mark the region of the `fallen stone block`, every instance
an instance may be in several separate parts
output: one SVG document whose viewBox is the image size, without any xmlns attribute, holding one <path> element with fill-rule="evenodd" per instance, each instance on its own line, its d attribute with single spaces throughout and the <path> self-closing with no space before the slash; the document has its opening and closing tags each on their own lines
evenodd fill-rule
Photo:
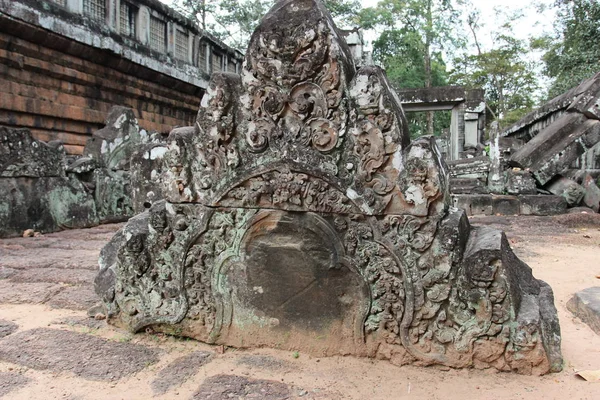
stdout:
<svg viewBox="0 0 600 400">
<path fill-rule="evenodd" d="M 492 215 L 520 215 L 520 202 L 518 196 L 504 195 L 492 195 Z"/>
<path fill-rule="evenodd" d="M 567 303 L 567 308 L 576 316 L 589 326 L 595 332 L 600 335 L 600 287 L 590 287 L 574 294 L 572 298 Z"/>
<path fill-rule="evenodd" d="M 583 181 L 583 186 L 585 189 L 585 194 L 583 200 L 583 204 L 588 207 L 592 209 L 596 212 L 600 212 L 600 189 L 597 185 L 593 177 L 587 174 Z"/>
<path fill-rule="evenodd" d="M 535 180 L 529 171 L 510 169 L 505 172 L 505 185 L 506 191 L 509 195 L 528 194 L 537 194 L 537 188 Z"/>
<path fill-rule="evenodd" d="M 540 183 L 544 185 L 557 175 L 568 169 L 574 161 L 600 140 L 600 121 L 587 119 L 580 114 L 568 113 L 546 128 L 510 158 L 509 164 L 529 169 Z"/>
<path fill-rule="evenodd" d="M 555 195 L 564 197 L 567 203 L 568 207 L 574 207 L 580 204 L 585 194 L 585 189 L 580 185 L 576 182 L 570 179 L 560 176 L 555 179 L 545 186 L 545 189 Z"/>
<path fill-rule="evenodd" d="M 564 197 L 552 195 L 519 195 L 520 205 L 520 214 L 525 215 L 529 215 L 544 216 L 562 214 L 567 211 L 567 202 Z"/>
</svg>

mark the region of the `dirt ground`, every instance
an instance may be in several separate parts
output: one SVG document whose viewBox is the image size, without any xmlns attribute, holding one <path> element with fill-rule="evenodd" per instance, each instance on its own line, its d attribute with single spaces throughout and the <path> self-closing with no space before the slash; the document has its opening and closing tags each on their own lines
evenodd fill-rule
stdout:
<svg viewBox="0 0 600 400">
<path fill-rule="evenodd" d="M 600 337 L 568 312 L 565 305 L 574 292 L 600 284 L 600 215 L 570 214 L 556 217 L 478 217 L 470 219 L 473 224 L 487 224 L 505 230 L 516 253 L 533 268 L 535 276 L 548 282 L 554 290 L 562 331 L 562 347 L 565 363 L 563 372 L 539 377 L 474 370 L 450 370 L 438 368 L 397 367 L 383 361 L 347 357 L 315 358 L 304 354 L 267 349 L 241 350 L 211 346 L 189 340 L 170 337 L 150 332 L 133 335 L 109 326 L 103 321 L 87 318 L 85 310 L 96 302 L 91 283 L 96 270 L 98 252 L 120 225 L 106 225 L 91 229 L 67 231 L 34 238 L 0 239 L 0 398 L 13 399 L 239 399 L 283 399 L 292 398 L 327 399 L 600 399 L 600 383 L 585 382 L 574 374 L 577 370 L 600 370 Z"/>
</svg>

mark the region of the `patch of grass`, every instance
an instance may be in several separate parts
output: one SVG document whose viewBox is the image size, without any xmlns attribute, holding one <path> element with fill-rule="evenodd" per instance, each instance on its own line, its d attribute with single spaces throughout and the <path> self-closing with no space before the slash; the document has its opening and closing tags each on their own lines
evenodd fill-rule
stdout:
<svg viewBox="0 0 600 400">
<path fill-rule="evenodd" d="M 292 353 L 292 357 L 296 359 L 298 359 L 300 355 L 299 351 L 295 351 Z"/>
</svg>

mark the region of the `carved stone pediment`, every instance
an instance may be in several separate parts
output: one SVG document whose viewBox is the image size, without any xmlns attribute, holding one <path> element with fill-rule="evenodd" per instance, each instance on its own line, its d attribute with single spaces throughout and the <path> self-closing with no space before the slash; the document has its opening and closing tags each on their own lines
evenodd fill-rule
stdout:
<svg viewBox="0 0 600 400">
<path fill-rule="evenodd" d="M 503 233 L 485 228 L 471 228 L 463 212 L 448 206 L 447 171 L 432 137 L 410 141 L 403 111 L 381 68 L 367 66 L 356 71 L 345 43 L 320 0 L 279 0 L 252 36 L 242 74 L 214 73 L 193 129 L 176 130 L 171 133 L 161 182 L 169 196 L 129 222 L 104 249 L 95 289 L 103 297 L 110 322 L 136 331 L 148 326 L 208 342 L 239 346 L 268 346 L 305 351 L 321 355 L 350 354 L 391 359 L 393 363 L 488 368 L 526 373 L 543 373 L 560 369 L 560 333 L 550 287 L 532 277 L 531 270 L 514 256 Z"/>
</svg>

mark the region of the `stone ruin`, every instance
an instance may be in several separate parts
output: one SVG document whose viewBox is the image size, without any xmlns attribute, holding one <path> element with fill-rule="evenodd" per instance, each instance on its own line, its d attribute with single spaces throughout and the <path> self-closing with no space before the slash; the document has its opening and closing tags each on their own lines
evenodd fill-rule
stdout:
<svg viewBox="0 0 600 400">
<path fill-rule="evenodd" d="M 146 328 L 194 338 L 204 342 L 244 348 L 265 346 L 310 353 L 317 356 L 350 355 L 389 359 L 393 364 L 442 365 L 455 368 L 476 367 L 538 375 L 562 369 L 559 325 L 550 286 L 534 278 L 530 268 L 514 255 L 503 232 L 484 227 L 471 227 L 464 211 L 449 206 L 447 170 L 432 137 L 426 137 L 410 142 L 404 113 L 381 68 L 369 66 L 356 70 L 347 46 L 320 0 L 282 0 L 266 15 L 251 38 L 242 74 L 214 73 L 194 127 L 175 129 L 169 136 L 160 180 L 166 199 L 152 204 L 149 210 L 131 219 L 102 250 L 95 285 L 110 323 L 136 332 Z"/>
<path fill-rule="evenodd" d="M 0 127 L 0 237 L 18 236 L 30 230 L 45 233 L 66 229 L 91 227 L 101 223 L 125 221 L 137 213 L 144 211 L 156 199 L 162 198 L 162 194 L 150 185 L 161 166 L 165 146 L 161 135 L 140 129 L 133 109 L 121 106 L 113 106 L 107 115 L 105 127 L 95 132 L 86 144 L 82 156 L 67 155 L 61 142 L 57 141 L 46 143 L 35 139 L 27 129 Z"/>
<path fill-rule="evenodd" d="M 577 86 L 548 102 L 502 132 L 491 133 L 490 155 L 450 161 L 450 188 L 455 205 L 465 209 L 471 214 L 499 214 L 550 215 L 568 212 L 568 207 L 593 213 L 600 213 L 600 125 L 600 72 Z"/>
</svg>

